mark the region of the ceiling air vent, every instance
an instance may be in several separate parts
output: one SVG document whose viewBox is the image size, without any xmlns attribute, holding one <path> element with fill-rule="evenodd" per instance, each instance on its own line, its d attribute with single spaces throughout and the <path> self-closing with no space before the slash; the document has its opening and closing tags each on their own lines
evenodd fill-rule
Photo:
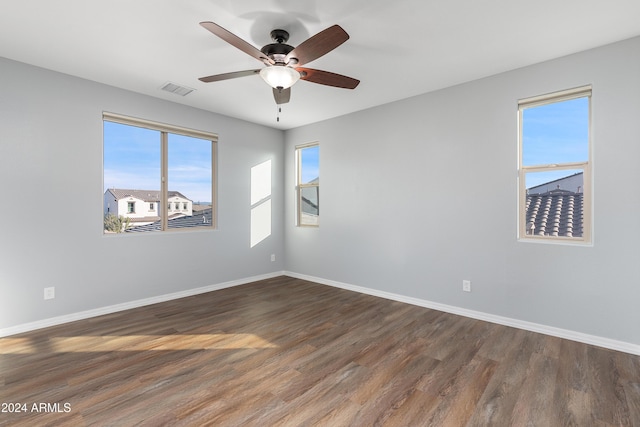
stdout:
<svg viewBox="0 0 640 427">
<path fill-rule="evenodd" d="M 165 91 L 173 93 L 181 96 L 185 96 L 190 93 L 194 91 L 196 89 L 194 89 L 176 84 L 171 82 L 168 82 L 162 86 L 161 89 Z"/>
</svg>

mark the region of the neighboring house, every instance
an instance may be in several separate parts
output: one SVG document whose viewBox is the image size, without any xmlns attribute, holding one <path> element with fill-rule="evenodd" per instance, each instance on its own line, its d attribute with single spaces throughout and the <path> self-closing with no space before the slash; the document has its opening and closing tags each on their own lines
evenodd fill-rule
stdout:
<svg viewBox="0 0 640 427">
<path fill-rule="evenodd" d="M 526 212 L 527 234 L 573 237 L 581 237 L 583 233 L 583 222 L 584 218 L 583 205 L 583 173 L 581 172 L 573 175 L 552 181 L 527 189 Z"/>
<path fill-rule="evenodd" d="M 301 212 L 308 217 L 317 217 L 319 214 L 319 187 L 308 187 L 303 189 L 301 196 Z M 309 181 L 309 184 L 319 184 L 319 177 Z M 316 223 L 313 220 L 312 223 Z"/>
<path fill-rule="evenodd" d="M 152 223 L 160 219 L 161 199 L 159 191 L 155 190 L 108 189 L 104 193 L 104 203 L 103 207 L 105 215 L 110 214 L 129 218 L 132 224 L 140 225 Z M 186 216 L 191 216 L 193 209 L 193 202 L 179 192 L 175 191 L 168 191 L 168 204 L 167 208 L 170 218 Z"/>
</svg>

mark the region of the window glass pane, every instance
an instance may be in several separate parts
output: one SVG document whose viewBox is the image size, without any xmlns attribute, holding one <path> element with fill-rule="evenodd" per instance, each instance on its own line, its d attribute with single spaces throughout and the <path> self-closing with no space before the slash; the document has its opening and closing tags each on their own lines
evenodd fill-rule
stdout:
<svg viewBox="0 0 640 427">
<path fill-rule="evenodd" d="M 319 226 L 319 145 L 310 145 L 296 148 L 297 152 L 298 168 L 298 224 L 300 226 Z"/>
<path fill-rule="evenodd" d="M 556 102 L 535 107 L 523 109 L 522 136 L 522 166 L 554 164 L 588 161 L 589 103 L 589 97 L 584 97 L 566 101 Z"/>
<path fill-rule="evenodd" d="M 161 151 L 160 132 L 142 128 L 104 121 L 104 158 L 103 172 L 104 194 L 104 232 L 109 234 L 132 230 L 141 225 L 149 224 L 158 220 L 157 213 L 147 212 L 143 209 L 136 208 L 159 202 L 161 169 L 160 155 Z"/>
<path fill-rule="evenodd" d="M 301 210 L 300 217 L 301 225 L 318 225 L 319 211 L 319 187 L 302 187 L 301 192 L 300 208 Z"/>
<path fill-rule="evenodd" d="M 584 222 L 584 170 L 562 170 L 547 172 L 530 172 L 525 174 L 525 178 L 527 190 L 525 205 L 526 215 L 526 235 L 573 237 L 582 237 Z"/>
<path fill-rule="evenodd" d="M 301 149 L 300 156 L 300 184 L 319 183 L 319 146 L 314 146 Z"/>
<path fill-rule="evenodd" d="M 192 227 L 213 226 L 212 213 L 212 141 L 174 134 L 168 134 L 168 197 L 175 202 L 175 212 L 168 218 L 168 228 L 185 228 Z"/>
</svg>

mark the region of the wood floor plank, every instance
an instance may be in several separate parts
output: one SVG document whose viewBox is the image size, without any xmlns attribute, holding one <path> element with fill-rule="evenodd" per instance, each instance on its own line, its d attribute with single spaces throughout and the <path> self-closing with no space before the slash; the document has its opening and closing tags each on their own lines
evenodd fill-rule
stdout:
<svg viewBox="0 0 640 427">
<path fill-rule="evenodd" d="M 429 374 L 439 362 L 419 352 L 415 351 L 410 353 L 405 354 L 406 362 L 400 370 L 385 383 L 373 390 L 369 392 L 369 398 L 361 403 L 361 409 L 356 416 L 352 425 L 360 425 L 364 426 L 375 425 L 384 425 L 402 407 L 412 394 L 419 390 L 417 387 L 423 377 Z"/>
<path fill-rule="evenodd" d="M 0 339 L 0 402 L 22 402 L 30 406 L 27 412 L 0 413 L 0 426 L 62 425 L 219 426 L 473 426 L 640 426 L 640 357 L 547 336 L 283 276 L 262 281 L 75 322 Z M 31 410 L 32 404 L 49 404 L 48 411 Z M 53 411 L 67 404 L 69 411 Z"/>
<path fill-rule="evenodd" d="M 466 425 L 477 409 L 477 403 L 481 398 L 496 369 L 497 363 L 489 359 L 475 358 L 462 370 L 455 382 L 450 383 L 450 389 L 446 391 L 447 395 L 452 397 L 442 400 L 440 404 L 432 413 L 427 425 L 444 425 L 461 426 Z"/>
<path fill-rule="evenodd" d="M 626 354 L 617 352 L 614 357 L 615 362 L 619 370 L 624 393 L 627 399 L 627 403 L 629 411 L 630 423 L 635 426 L 640 426 L 640 381 L 637 374 L 640 370 L 640 358 L 629 358 Z"/>
<path fill-rule="evenodd" d="M 511 417 L 511 421 L 513 425 L 524 425 L 547 426 L 552 427 L 556 426 L 558 421 L 555 417 L 554 405 L 557 403 L 554 399 L 555 386 L 557 378 L 557 360 L 546 356 L 540 353 L 534 352 L 530 358 L 526 378 L 522 385 L 522 391 L 520 392 Z"/>
<path fill-rule="evenodd" d="M 369 374 L 368 369 L 354 363 L 350 363 L 330 374 L 325 380 L 316 382 L 312 388 L 289 401 L 289 407 L 284 409 L 282 417 L 266 425 L 282 426 L 301 425 L 312 425 L 318 423 L 320 419 L 327 417 L 334 409 L 346 400 Z M 296 408 L 292 412 L 291 408 Z"/>
<path fill-rule="evenodd" d="M 413 391 L 409 393 L 405 400 L 399 404 L 399 405 L 384 421 L 381 425 L 388 427 L 401 426 L 417 426 L 424 425 L 426 419 L 427 421 L 431 413 L 435 408 L 440 400 L 438 397 L 427 394 L 415 388 Z"/>
<path fill-rule="evenodd" d="M 587 347 L 578 343 L 564 340 L 561 344 L 558 359 L 558 369 L 555 394 L 553 399 L 555 404 L 551 409 L 555 412 L 553 416 L 562 426 L 581 426 L 593 424 L 595 421 L 592 417 L 589 409 L 591 404 L 588 390 Z"/>
<path fill-rule="evenodd" d="M 629 381 L 629 378 L 621 379 L 621 372 L 616 361 L 616 352 L 591 346 L 588 350 L 589 368 L 588 372 L 590 381 L 592 409 L 594 412 L 594 418 L 605 423 L 613 425 L 631 425 L 631 416 L 629 407 L 627 401 L 623 383 Z"/>
<path fill-rule="evenodd" d="M 481 347 L 478 352 L 478 355 L 485 358 L 497 361 L 503 361 L 509 354 L 509 350 L 513 348 L 513 340 L 516 339 L 519 331 L 518 329 L 501 325 L 493 325 L 490 333 L 483 342 Z"/>
</svg>

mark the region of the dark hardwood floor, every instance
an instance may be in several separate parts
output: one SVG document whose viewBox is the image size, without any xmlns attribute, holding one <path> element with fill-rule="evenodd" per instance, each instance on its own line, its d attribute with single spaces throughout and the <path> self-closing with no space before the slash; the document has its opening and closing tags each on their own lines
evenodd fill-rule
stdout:
<svg viewBox="0 0 640 427">
<path fill-rule="evenodd" d="M 0 425 L 197 426 L 576 426 L 640 426 L 640 357 L 286 277 L 282 277 L 8 337 L 0 339 L 0 398 L 5 412 L 0 413 Z"/>
</svg>

